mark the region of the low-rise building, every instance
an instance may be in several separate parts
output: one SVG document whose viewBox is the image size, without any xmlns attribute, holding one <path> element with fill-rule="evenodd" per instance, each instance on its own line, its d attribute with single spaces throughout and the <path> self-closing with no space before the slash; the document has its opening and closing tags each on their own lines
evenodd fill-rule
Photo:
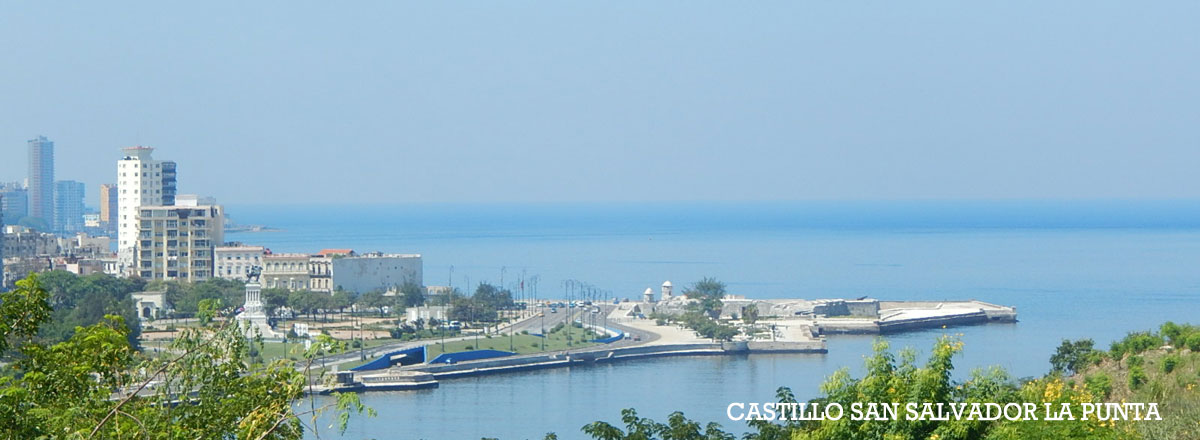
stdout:
<svg viewBox="0 0 1200 440">
<path fill-rule="evenodd" d="M 310 283 L 309 266 L 310 255 L 299 253 L 270 253 L 263 256 L 263 269 L 261 275 L 261 283 L 264 288 L 279 288 L 291 290 L 300 290 L 307 289 Z"/>
<path fill-rule="evenodd" d="M 396 290 L 405 283 L 412 282 L 419 286 L 423 285 L 423 273 L 422 260 L 420 254 L 394 254 L 370 253 L 361 255 L 336 258 L 332 262 L 332 273 L 334 289 L 363 293 L 376 290 L 383 291 Z"/>
<path fill-rule="evenodd" d="M 264 263 L 263 259 L 265 252 L 265 248 L 261 246 L 249 246 L 238 244 L 214 247 L 215 276 L 224 279 L 247 281 L 246 275 L 253 266 L 263 267 Z"/>
<path fill-rule="evenodd" d="M 309 262 L 309 273 L 310 279 L 309 286 L 309 290 L 316 292 L 329 293 L 333 291 L 332 274 L 332 265 L 333 257 L 319 254 L 310 257 Z"/>
<path fill-rule="evenodd" d="M 425 323 L 429 323 L 431 319 L 435 319 L 441 322 L 446 322 L 450 307 L 446 306 L 422 306 L 420 307 L 411 307 L 406 310 L 406 322 L 410 323 L 414 323 L 420 320 Z"/>
<path fill-rule="evenodd" d="M 163 291 L 146 291 L 133 293 L 132 297 L 139 320 L 143 320 L 159 319 L 165 317 L 171 310 L 170 306 L 167 302 L 166 296 L 167 292 Z"/>
</svg>

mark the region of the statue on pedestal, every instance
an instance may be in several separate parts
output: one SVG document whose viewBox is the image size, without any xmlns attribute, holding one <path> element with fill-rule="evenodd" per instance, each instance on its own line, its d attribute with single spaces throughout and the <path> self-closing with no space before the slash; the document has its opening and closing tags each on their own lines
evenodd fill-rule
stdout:
<svg viewBox="0 0 1200 440">
<path fill-rule="evenodd" d="M 247 282 L 245 286 L 245 302 L 242 312 L 237 317 L 247 337 L 253 337 L 258 335 L 264 338 L 284 338 L 283 334 L 271 328 L 261 300 L 261 286 L 259 282 L 262 267 L 254 266 L 247 273 Z"/>
</svg>

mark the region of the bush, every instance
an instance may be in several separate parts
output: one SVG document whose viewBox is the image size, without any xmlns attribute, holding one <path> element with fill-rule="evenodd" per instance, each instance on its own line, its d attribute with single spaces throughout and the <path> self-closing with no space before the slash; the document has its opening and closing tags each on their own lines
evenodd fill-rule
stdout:
<svg viewBox="0 0 1200 440">
<path fill-rule="evenodd" d="M 1140 356 L 1134 355 L 1129 357 L 1126 361 L 1127 365 L 1131 367 L 1141 367 L 1144 363 L 1144 359 Z"/>
<path fill-rule="evenodd" d="M 1186 340 L 1186 345 L 1189 350 L 1196 351 L 1200 351 L 1200 333 L 1196 333 L 1189 336 Z"/>
<path fill-rule="evenodd" d="M 472 350 L 475 348 L 471 345 L 468 345 L 463 348 L 466 350 Z"/>
<path fill-rule="evenodd" d="M 1096 373 L 1098 374 L 1086 376 L 1084 380 L 1088 389 L 1096 393 L 1098 398 L 1105 398 L 1112 392 L 1112 379 L 1106 373 Z"/>
<path fill-rule="evenodd" d="M 1129 369 L 1129 384 L 1130 388 L 1136 390 L 1146 383 L 1148 378 L 1144 370 L 1141 366 L 1134 366 Z"/>
<path fill-rule="evenodd" d="M 1161 368 L 1164 373 L 1171 373 L 1179 363 L 1180 359 L 1179 355 L 1171 355 L 1164 357 Z"/>
</svg>

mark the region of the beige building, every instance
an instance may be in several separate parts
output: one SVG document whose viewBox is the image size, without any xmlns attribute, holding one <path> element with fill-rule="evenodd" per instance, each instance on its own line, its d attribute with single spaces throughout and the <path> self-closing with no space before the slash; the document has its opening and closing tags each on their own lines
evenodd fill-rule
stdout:
<svg viewBox="0 0 1200 440">
<path fill-rule="evenodd" d="M 298 253 L 281 253 L 279 254 L 266 254 L 263 258 L 263 270 L 261 274 L 261 285 L 265 288 L 279 288 L 291 290 L 301 290 L 309 288 L 310 281 L 309 268 L 310 255 Z"/>
<path fill-rule="evenodd" d="M 264 263 L 263 259 L 265 251 L 263 246 L 220 246 L 214 248 L 215 276 L 223 279 L 246 281 L 246 273 L 254 266 L 262 267 Z"/>
<path fill-rule="evenodd" d="M 188 207 L 166 206 L 140 206 L 135 223 L 138 227 L 134 248 L 136 273 L 142 278 L 193 281 L 204 281 L 214 276 L 214 247 L 223 242 L 223 208 L 218 205 Z"/>
<path fill-rule="evenodd" d="M 316 292 L 330 293 L 333 291 L 332 284 L 332 264 L 333 259 L 331 256 L 315 255 L 309 258 L 309 275 L 310 277 L 309 290 Z"/>
</svg>

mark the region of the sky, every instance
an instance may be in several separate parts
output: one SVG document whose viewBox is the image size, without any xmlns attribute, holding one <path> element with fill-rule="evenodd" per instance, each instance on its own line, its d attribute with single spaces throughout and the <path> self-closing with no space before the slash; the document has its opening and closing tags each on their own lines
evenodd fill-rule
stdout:
<svg viewBox="0 0 1200 440">
<path fill-rule="evenodd" d="M 260 204 L 449 202 L 883 200 L 936 199 L 1200 199 L 1200 3 L 1184 2 L 706 2 L 211 2 L 10 2 L 0 12 L 0 182 L 27 176 L 26 140 L 42 134 L 56 142 L 56 175 L 88 184 L 88 205 L 97 205 L 96 185 L 115 180 L 115 163 L 124 145 L 153 145 L 156 158 L 178 161 L 181 192 L 215 196 L 222 203 Z"/>
</svg>

